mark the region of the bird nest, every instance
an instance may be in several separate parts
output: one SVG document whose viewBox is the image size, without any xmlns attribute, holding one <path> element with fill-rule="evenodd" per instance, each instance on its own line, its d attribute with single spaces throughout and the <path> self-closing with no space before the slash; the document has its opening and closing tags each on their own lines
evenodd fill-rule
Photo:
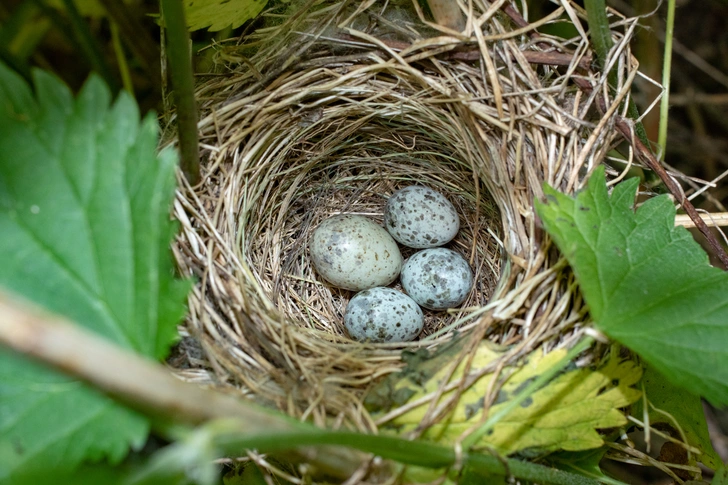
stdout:
<svg viewBox="0 0 728 485">
<path fill-rule="evenodd" d="M 541 34 L 536 30 L 567 15 L 585 18 L 579 8 L 564 0 L 553 15 L 531 24 L 510 7 L 499 9 L 487 2 L 474 1 L 462 34 L 430 24 L 417 6 L 358 2 L 313 3 L 291 15 L 268 15 L 267 24 L 238 43 L 220 45 L 216 54 L 225 71 L 201 80 L 198 86 L 203 182 L 192 188 L 181 178 L 174 213 L 183 228 L 174 249 L 181 272 L 196 278 L 183 335 L 199 343 L 203 353 L 190 351 L 178 371 L 185 378 L 229 389 L 317 424 L 374 432 L 378 426 L 362 404 L 367 393 L 380 379 L 403 368 L 404 357 L 423 348 L 433 354 L 454 339 L 466 343 L 453 359 L 466 359 L 483 338 L 507 346 L 502 365 L 509 365 L 529 354 L 569 345 L 579 337 L 586 313 L 572 276 L 540 226 L 533 208 L 545 182 L 568 194 L 576 190 L 613 145 L 613 115 L 622 109 L 619 95 L 604 116 L 593 118 L 596 97 L 607 92 L 605 74 L 591 70 L 586 35 L 567 40 Z M 361 214 L 381 223 L 386 200 L 395 190 L 413 184 L 431 187 L 445 195 L 459 211 L 462 230 L 448 246 L 466 258 L 475 272 L 475 286 L 462 306 L 443 312 L 426 312 L 424 330 L 414 342 L 391 344 L 357 343 L 346 336 L 342 313 L 353 293 L 330 286 L 313 270 L 306 243 L 320 221 L 339 213 Z M 617 93 L 626 94 L 636 69 L 628 50 L 629 25 L 614 32 L 617 45 L 608 64 L 618 79 Z M 577 77 L 590 82 L 593 92 L 581 92 L 572 81 Z"/>
</svg>

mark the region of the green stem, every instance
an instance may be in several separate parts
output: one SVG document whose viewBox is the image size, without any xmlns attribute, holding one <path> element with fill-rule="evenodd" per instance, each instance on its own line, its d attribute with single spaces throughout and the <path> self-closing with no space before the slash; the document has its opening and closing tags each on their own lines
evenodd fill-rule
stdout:
<svg viewBox="0 0 728 485">
<path fill-rule="evenodd" d="M 159 92 L 161 72 L 160 61 L 160 49 L 156 41 L 148 32 L 145 24 L 131 11 L 123 0 L 103 0 L 102 3 L 110 19 L 118 28 L 121 37 L 132 54 L 149 76 L 151 86 Z"/>
<path fill-rule="evenodd" d="M 587 18 L 592 41 L 597 58 L 597 65 L 601 68 L 605 68 L 609 53 L 613 46 L 612 38 L 604 0 L 584 0 L 584 4 L 587 12 Z M 639 113 L 632 99 L 630 97 L 628 108 L 628 114 L 631 119 L 635 120 L 635 132 L 640 140 L 647 146 L 651 146 L 646 131 L 642 123 L 636 121 L 639 117 Z M 609 72 L 608 80 L 613 89 L 617 82 L 616 71 Z"/>
<path fill-rule="evenodd" d="M 75 38 L 78 45 L 97 73 L 102 76 L 113 92 L 117 92 L 119 89 L 118 83 L 96 42 L 86 23 L 78 11 L 73 0 L 62 0 L 72 27 L 72 34 Z"/>
<path fill-rule="evenodd" d="M 167 51 L 177 113 L 177 121 L 182 170 L 190 185 L 195 185 L 200 179 L 197 122 L 197 111 L 194 96 L 194 83 L 188 31 L 186 25 L 183 6 L 181 0 L 161 0 L 164 25 L 167 31 Z"/>
<path fill-rule="evenodd" d="M 117 62 L 122 79 L 124 89 L 134 96 L 134 88 L 129 68 L 121 41 L 119 35 L 119 30 L 117 25 L 112 19 L 110 26 L 112 38 L 112 42 L 117 60 Z"/>
<path fill-rule="evenodd" d="M 259 435 L 246 434 L 242 432 L 219 436 L 215 443 L 226 453 L 237 456 L 245 449 L 254 449 L 263 453 L 279 452 L 302 446 L 346 446 L 405 464 L 435 469 L 450 467 L 456 463 L 457 457 L 455 451 L 451 448 L 436 444 L 420 441 L 411 441 L 393 437 L 323 430 L 311 426 L 309 430 L 280 433 L 267 433 Z M 598 485 L 598 481 L 592 479 L 533 463 L 478 453 L 462 453 L 462 464 L 472 472 L 486 476 L 512 476 L 518 479 L 533 481 L 543 484 L 564 485 Z"/>
<path fill-rule="evenodd" d="M 664 92 L 661 100 L 660 111 L 660 121 L 658 139 L 658 144 L 661 149 L 661 160 L 664 160 L 666 149 L 667 138 L 668 118 L 671 72 L 672 47 L 675 15 L 675 0 L 668 0 L 668 6 L 665 41 L 665 46 L 662 73 L 662 84 L 664 88 Z"/>
</svg>

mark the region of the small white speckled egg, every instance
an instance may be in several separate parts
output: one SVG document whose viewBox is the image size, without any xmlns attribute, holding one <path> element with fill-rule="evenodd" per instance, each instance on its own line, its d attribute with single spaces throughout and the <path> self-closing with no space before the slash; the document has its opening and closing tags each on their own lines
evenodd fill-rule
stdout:
<svg viewBox="0 0 728 485">
<path fill-rule="evenodd" d="M 433 248 L 417 252 L 405 261 L 401 274 L 401 282 L 404 289 L 411 298 L 423 307 L 434 310 L 441 310 L 456 307 L 465 300 L 473 284 L 473 275 L 468 263 L 464 258 L 454 251 L 444 248 Z"/>
<path fill-rule="evenodd" d="M 385 286 L 393 282 L 399 275 L 402 265 L 402 256 L 396 243 L 384 228 L 364 216 L 349 214 L 344 214 L 331 217 L 322 222 L 313 233 L 309 241 L 310 256 L 315 269 L 323 278 L 336 287 L 354 291 L 358 291 L 379 286 Z"/>
<path fill-rule="evenodd" d="M 388 199 L 385 209 L 385 227 L 396 240 L 406 246 L 414 248 L 430 248 L 444 245 L 455 237 L 459 229 L 460 224 L 458 215 L 453 205 L 445 196 L 434 190 L 424 186 L 410 186 L 397 191 Z"/>
<path fill-rule="evenodd" d="M 345 311 L 344 320 L 345 327 L 352 338 L 359 341 L 369 341 L 374 343 L 411 341 L 421 332 L 424 322 L 422 311 L 415 301 L 403 293 L 390 288 L 382 287 L 376 287 L 357 293 L 350 301 Z"/>
</svg>

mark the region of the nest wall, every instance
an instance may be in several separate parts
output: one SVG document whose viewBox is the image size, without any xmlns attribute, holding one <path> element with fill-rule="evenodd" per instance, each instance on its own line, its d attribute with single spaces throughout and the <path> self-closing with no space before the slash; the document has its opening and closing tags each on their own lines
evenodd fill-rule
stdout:
<svg viewBox="0 0 728 485">
<path fill-rule="evenodd" d="M 465 33 L 455 36 L 428 23 L 416 10 L 347 1 L 313 3 L 246 38 L 244 45 L 221 47 L 225 59 L 238 58 L 224 72 L 201 82 L 196 93 L 201 105 L 200 133 L 203 150 L 203 182 L 189 188 L 181 177 L 175 212 L 184 229 L 174 249 L 181 271 L 197 278 L 184 331 L 201 343 L 205 356 L 191 359 L 182 376 L 230 389 L 314 422 L 372 430 L 376 428 L 361 402 L 373 382 L 403 367 L 402 352 L 425 348 L 434 351 L 457 335 L 468 335 L 461 359 L 484 338 L 509 346 L 508 359 L 566 344 L 579 330 L 585 314 L 572 278 L 540 229 L 533 210 L 533 198 L 541 197 L 543 182 L 572 193 L 610 147 L 612 136 L 610 117 L 587 121 L 594 97 L 579 92 L 568 80 L 575 75 L 591 78 L 597 91 L 607 77 L 582 70 L 587 39 L 534 38 L 534 29 L 522 28 L 488 2 L 476 2 Z M 363 344 L 348 339 L 341 320 L 351 292 L 335 289 L 318 277 L 307 256 L 307 238 L 320 221 L 337 213 L 359 213 L 381 222 L 386 198 L 399 188 L 414 184 L 430 185 L 451 199 L 461 215 L 461 233 L 447 246 L 465 256 L 476 274 L 476 285 L 463 307 L 446 312 L 428 312 L 424 331 L 415 342 L 399 344 Z M 619 92 L 627 91 L 635 69 L 623 38 L 615 52 L 612 65 L 619 74 Z M 534 62 L 547 49 L 561 66 Z"/>
</svg>

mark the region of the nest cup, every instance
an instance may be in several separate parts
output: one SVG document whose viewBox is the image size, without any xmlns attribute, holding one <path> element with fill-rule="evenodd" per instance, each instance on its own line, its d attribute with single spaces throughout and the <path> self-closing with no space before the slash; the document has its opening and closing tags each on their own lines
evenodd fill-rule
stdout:
<svg viewBox="0 0 728 485">
<path fill-rule="evenodd" d="M 372 431 L 377 425 L 361 404 L 372 384 L 403 367 L 402 353 L 424 348 L 432 352 L 463 333 L 476 342 L 484 338 L 512 347 L 506 358 L 515 360 L 531 351 L 565 344 L 578 330 L 585 313 L 580 300 L 572 295 L 575 284 L 537 225 L 532 203 L 545 181 L 567 192 L 575 190 L 611 144 L 609 125 L 582 121 L 593 99 L 580 101 L 568 87 L 568 77 L 578 68 L 587 39 L 575 39 L 564 45 L 550 38 L 553 51 L 570 60 L 560 67 L 532 63 L 528 53 L 544 50 L 500 11 L 484 19 L 487 5 L 476 7 L 472 19 L 480 19 L 480 34 L 452 36 L 427 23 L 421 12 L 400 7 L 343 2 L 315 3 L 247 37 L 243 46 L 221 46 L 220 59 L 239 60 L 198 85 L 204 181 L 192 188 L 181 177 L 175 213 L 183 228 L 174 250 L 182 272 L 197 278 L 183 334 L 202 345 L 203 354 L 190 353 L 178 372 L 187 379 L 229 388 L 299 418 L 322 424 Z M 316 274 L 308 255 L 308 237 L 322 220 L 339 213 L 363 214 L 381 224 L 386 200 L 395 190 L 413 184 L 435 188 L 453 202 L 461 218 L 461 231 L 447 246 L 466 257 L 475 273 L 475 285 L 463 307 L 446 312 L 426 312 L 425 329 L 415 342 L 398 344 L 360 344 L 349 339 L 343 325 L 343 312 L 353 293 L 332 287 Z M 622 82 L 632 74 L 630 63 L 621 63 Z M 466 358 L 472 346 L 464 348 L 460 358 Z"/>
</svg>

